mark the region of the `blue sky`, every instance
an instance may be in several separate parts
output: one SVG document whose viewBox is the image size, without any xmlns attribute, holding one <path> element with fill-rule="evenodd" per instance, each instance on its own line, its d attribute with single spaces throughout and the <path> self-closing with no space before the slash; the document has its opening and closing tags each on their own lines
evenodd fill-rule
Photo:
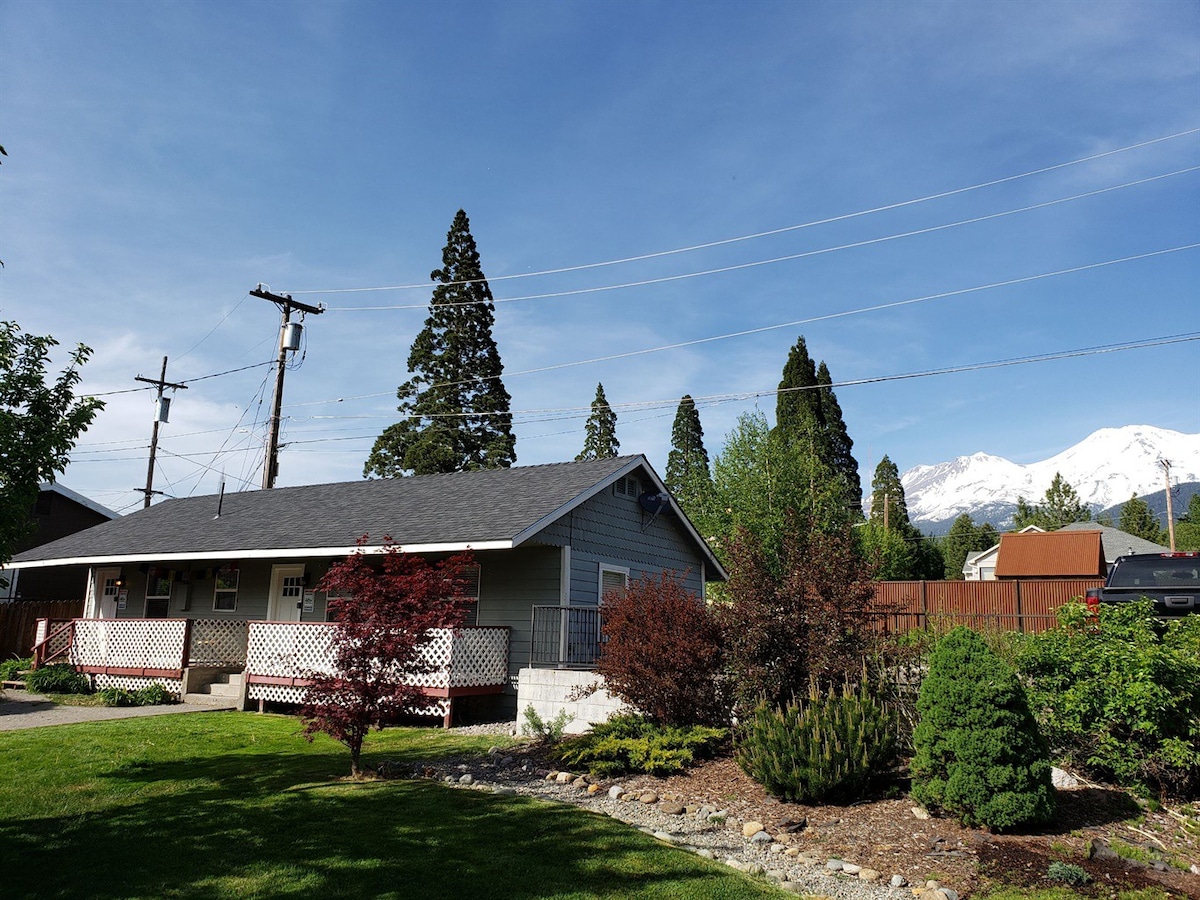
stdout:
<svg viewBox="0 0 1200 900">
<path fill-rule="evenodd" d="M 259 484 L 271 381 L 279 311 L 246 293 L 259 282 L 329 310 L 306 321 L 306 353 L 287 374 L 279 485 L 357 479 L 374 437 L 392 421 L 410 343 L 424 320 L 429 288 L 347 291 L 426 284 L 457 208 L 466 209 L 497 304 L 495 333 L 513 400 L 519 465 L 571 459 L 582 445 L 584 418 L 598 381 L 617 410 L 621 452 L 643 452 L 663 472 L 676 401 L 686 392 L 700 399 L 708 449 L 715 454 L 740 413 L 759 408 L 770 416 L 785 354 L 800 334 L 843 386 L 837 389 L 865 484 L 885 452 L 902 470 L 984 450 L 1025 464 L 1057 453 L 1101 427 L 1140 423 L 1200 433 L 1200 340 L 996 368 L 977 364 L 1190 334 L 1200 329 L 1200 4 L 1192 2 L 990 3 L 272 2 L 0 2 L 0 10 L 0 237 L 0 314 L 30 331 L 95 348 L 83 385 L 88 392 L 128 391 L 169 357 L 168 381 L 185 381 L 250 366 L 176 392 L 154 486 L 175 497 Z M 61 482 L 115 509 L 139 507 L 152 419 L 150 392 L 112 393 Z M 959 367 L 962 373 L 878 381 L 872 379 Z M 587 268 L 578 267 L 712 244 L 700 249 Z"/>
</svg>

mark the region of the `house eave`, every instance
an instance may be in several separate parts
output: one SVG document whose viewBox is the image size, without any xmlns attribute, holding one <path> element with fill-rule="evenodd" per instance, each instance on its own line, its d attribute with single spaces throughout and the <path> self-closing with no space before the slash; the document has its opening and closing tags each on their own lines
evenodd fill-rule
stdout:
<svg viewBox="0 0 1200 900">
<path fill-rule="evenodd" d="M 360 550 L 367 554 L 380 554 L 385 551 L 381 544 L 362 547 L 267 548 L 159 553 L 123 554 L 9 562 L 5 569 L 29 569 L 76 565 L 100 566 L 133 563 L 158 563 L 215 560 L 341 558 Z M 512 539 L 469 542 L 450 542 L 396 545 L 401 553 L 432 553 L 501 550 L 512 549 L 515 545 Z"/>
</svg>

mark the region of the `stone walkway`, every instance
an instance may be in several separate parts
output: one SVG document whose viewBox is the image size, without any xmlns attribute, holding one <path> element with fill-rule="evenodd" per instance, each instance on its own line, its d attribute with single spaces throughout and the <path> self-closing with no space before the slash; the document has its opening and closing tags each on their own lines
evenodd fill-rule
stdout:
<svg viewBox="0 0 1200 900">
<path fill-rule="evenodd" d="M 215 711 L 214 707 L 184 704 L 137 707 L 74 706 L 57 704 L 42 695 L 21 690 L 6 690 L 0 697 L 0 731 L 6 731 L 55 725 L 159 715 Z"/>
</svg>

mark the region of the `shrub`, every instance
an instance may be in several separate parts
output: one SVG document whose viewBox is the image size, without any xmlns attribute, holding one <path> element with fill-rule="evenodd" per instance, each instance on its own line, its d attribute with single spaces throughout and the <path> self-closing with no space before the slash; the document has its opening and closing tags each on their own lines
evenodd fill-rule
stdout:
<svg viewBox="0 0 1200 900">
<path fill-rule="evenodd" d="M 729 713 L 719 628 L 709 608 L 670 573 L 664 572 L 657 576 L 645 576 L 633 582 L 622 596 L 610 593 L 603 606 L 603 633 L 606 640 L 595 670 L 604 678 L 605 689 L 656 722 L 674 726 L 727 724 Z"/>
<path fill-rule="evenodd" d="M 1080 866 L 1059 861 L 1054 861 L 1049 864 L 1047 872 L 1047 878 L 1076 886 L 1081 886 L 1090 882 L 1091 878 L 1085 870 Z"/>
<path fill-rule="evenodd" d="M 26 677 L 26 685 L 28 690 L 36 693 L 89 694 L 93 691 L 88 677 L 78 672 L 69 664 L 61 663 L 48 666 L 31 671 Z"/>
<path fill-rule="evenodd" d="M 111 687 L 100 689 L 96 693 L 106 707 L 129 707 L 155 705 L 160 705 L 170 702 L 170 696 L 161 684 L 153 683 L 135 691 L 117 687 Z"/>
<path fill-rule="evenodd" d="M 20 680 L 24 677 L 20 674 L 31 669 L 33 660 L 30 657 L 22 659 L 16 658 L 6 660 L 0 663 L 0 681 L 15 681 Z"/>
<path fill-rule="evenodd" d="M 110 707 L 130 707 L 139 705 L 136 701 L 133 692 L 123 688 L 116 687 L 100 688 L 96 693 L 104 705 Z"/>
<path fill-rule="evenodd" d="M 526 721 L 522 726 L 522 733 L 533 737 L 539 742 L 551 745 L 557 744 L 562 738 L 566 727 L 576 717 L 562 708 L 552 720 L 544 720 L 536 711 L 533 705 L 529 704 L 523 712 Z"/>
<path fill-rule="evenodd" d="M 1163 626 L 1154 619 L 1149 601 L 1101 606 L 1098 622 L 1078 603 L 1060 608 L 1057 628 L 1026 639 L 1017 665 L 1030 684 L 1029 695 L 1052 751 L 1066 763 L 1099 780 L 1111 781 L 1148 793 L 1193 797 L 1200 788 L 1200 615 L 1184 616 Z"/>
<path fill-rule="evenodd" d="M 865 682 L 856 687 L 847 682 L 838 689 L 820 690 L 812 683 L 807 697 L 776 708 L 762 699 L 739 734 L 736 757 L 743 770 L 773 794 L 793 802 L 855 799 L 862 796 L 873 777 L 882 773 L 894 761 L 895 749 L 893 715 L 873 697 Z"/>
<path fill-rule="evenodd" d="M 1001 829 L 1048 821 L 1053 814 L 1053 796 L 1047 747 L 1038 729 L 1023 688 L 1014 671 L 990 650 L 980 635 L 962 626 L 948 633 L 935 647 L 918 698 L 919 719 L 914 735 L 915 755 L 911 765 L 914 797 L 928 807 L 943 809 L 967 825 Z"/>
<path fill-rule="evenodd" d="M 729 736 L 725 729 L 702 726 L 667 726 L 654 723 L 641 715 L 627 714 L 614 717 L 594 727 L 590 733 L 564 741 L 558 757 L 564 764 L 586 766 L 592 774 L 605 777 L 629 773 L 668 774 L 683 771 L 698 759 L 711 757 Z"/>
</svg>

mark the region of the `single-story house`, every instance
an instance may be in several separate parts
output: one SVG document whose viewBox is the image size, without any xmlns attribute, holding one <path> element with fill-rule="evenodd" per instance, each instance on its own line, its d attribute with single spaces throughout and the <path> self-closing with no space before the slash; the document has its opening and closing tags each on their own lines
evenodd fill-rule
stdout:
<svg viewBox="0 0 1200 900">
<path fill-rule="evenodd" d="M 18 552 L 38 546 L 118 518 L 117 513 L 56 482 L 40 483 L 38 496 L 30 515 L 34 523 L 33 533 L 16 547 Z M 29 601 L 51 601 L 76 599 L 82 596 L 87 584 L 87 566 L 75 566 L 31 571 L 22 578 L 20 570 L 4 571 L 0 580 L 0 602 L 20 600 Z"/>
<path fill-rule="evenodd" d="M 439 635 L 429 651 L 439 668 L 425 688 L 434 708 L 449 721 L 453 699 L 472 696 L 476 715 L 514 716 L 529 703 L 547 713 L 575 687 L 598 655 L 601 598 L 639 576 L 674 571 L 699 598 L 708 582 L 726 579 L 725 571 L 643 455 L 449 474 L 303 486 L 171 500 L 15 556 L 12 565 L 23 571 L 83 565 L 89 572 L 84 619 L 45 627 L 39 653 L 69 660 L 102 684 L 135 687 L 155 680 L 177 693 L 193 695 L 214 679 L 240 686 L 241 700 L 299 702 L 306 674 L 329 664 L 326 596 L 315 588 L 332 563 L 354 551 L 361 535 L 369 535 L 368 552 L 378 552 L 386 536 L 405 552 L 436 559 L 470 549 L 478 566 L 473 579 L 476 600 L 466 628 Z M 581 725 L 596 711 L 583 710 Z"/>
</svg>

